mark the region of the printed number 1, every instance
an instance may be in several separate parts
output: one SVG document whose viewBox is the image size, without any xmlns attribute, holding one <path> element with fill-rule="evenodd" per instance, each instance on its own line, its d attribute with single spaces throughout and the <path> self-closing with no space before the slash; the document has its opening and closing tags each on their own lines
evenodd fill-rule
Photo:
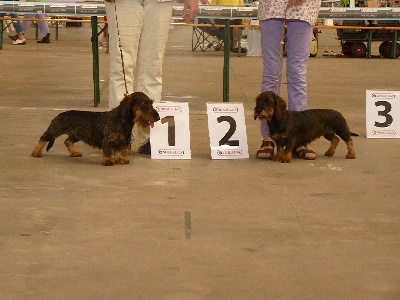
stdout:
<svg viewBox="0 0 400 300">
<path fill-rule="evenodd" d="M 174 116 L 166 116 L 161 119 L 161 123 L 163 124 L 168 123 L 168 145 L 171 146 L 175 146 L 175 123 Z"/>
<path fill-rule="evenodd" d="M 228 140 L 232 137 L 236 130 L 237 126 L 236 127 L 236 122 L 234 118 L 230 116 L 221 116 L 217 118 L 218 123 L 224 122 L 225 121 L 229 123 L 230 127 L 228 131 L 225 135 L 219 142 L 219 146 L 225 145 L 234 146 L 239 146 L 239 141 L 237 140 Z"/>
<path fill-rule="evenodd" d="M 382 123 L 376 122 L 375 120 L 375 126 L 378 127 L 386 127 L 390 126 L 393 122 L 393 117 L 388 113 L 392 111 L 392 107 L 390 103 L 386 101 L 379 101 L 375 102 L 375 104 L 376 107 L 381 106 L 385 107 L 383 111 L 378 111 L 378 115 L 386 118 L 386 121 Z"/>
</svg>

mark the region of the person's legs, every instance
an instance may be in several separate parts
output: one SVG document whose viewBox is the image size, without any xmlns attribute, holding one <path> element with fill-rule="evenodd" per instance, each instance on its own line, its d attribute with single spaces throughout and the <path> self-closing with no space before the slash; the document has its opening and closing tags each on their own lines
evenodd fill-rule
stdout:
<svg viewBox="0 0 400 300">
<path fill-rule="evenodd" d="M 144 0 L 144 20 L 139 49 L 137 65 L 137 91 L 143 92 L 155 101 L 161 101 L 162 85 L 162 68 L 164 56 L 169 30 L 172 13 L 172 8 L 173 2 L 159 2 L 156 0 Z M 138 144 L 141 146 L 147 143 L 150 138 L 150 127 L 144 128 L 138 127 Z"/>
<path fill-rule="evenodd" d="M 279 95 L 280 90 L 283 62 L 283 56 L 281 52 L 281 42 L 283 37 L 284 21 L 283 19 L 270 19 L 268 20 L 260 21 L 262 54 L 263 62 L 263 70 L 262 79 L 261 92 L 272 91 Z"/>
<path fill-rule="evenodd" d="M 15 41 L 11 44 L 17 45 L 21 44 L 25 44 L 24 32 L 22 26 L 22 22 L 20 21 L 14 21 L 13 24 L 16 30 L 17 35 L 9 35 L 10 38 Z M 14 13 L 10 13 L 10 17 L 14 18 L 18 18 L 18 14 Z M 5 15 L 5 13 L 0 13 L 0 17 L 4 17 Z"/>
<path fill-rule="evenodd" d="M 219 40 L 224 41 L 224 47 L 228 46 L 227 45 L 227 43 L 225 40 L 225 26 L 221 27 L 216 27 L 215 31 L 216 35 L 216 36 Z M 211 24 L 218 25 L 225 25 L 225 20 L 223 19 L 211 19 Z M 229 48 L 231 46 L 230 44 Z"/>
<path fill-rule="evenodd" d="M 288 90 L 288 110 L 301 111 L 307 109 L 307 91 L 306 68 L 309 59 L 312 35 L 313 26 L 307 22 L 301 21 L 288 21 L 287 34 L 287 61 L 286 66 Z M 298 147 L 295 152 L 295 156 L 305 159 L 316 159 L 316 154 L 312 150 L 308 150 L 305 144 L 304 146 Z"/>
<path fill-rule="evenodd" d="M 49 29 L 47 21 L 37 21 L 37 24 L 42 35 L 42 37 L 46 37 L 49 33 Z M 36 14 L 36 19 L 40 19 L 44 20 L 45 18 L 45 14 Z"/>
<path fill-rule="evenodd" d="M 50 43 L 50 34 L 48 25 L 47 21 L 37 21 L 37 24 L 42 35 L 42 39 L 36 42 L 39 43 Z M 46 16 L 43 14 L 37 14 L 36 17 L 36 19 L 41 20 L 45 20 Z"/>
<path fill-rule="evenodd" d="M 288 91 L 288 110 L 301 111 L 307 109 L 307 90 L 306 69 L 309 59 L 313 26 L 306 22 L 300 21 L 289 21 L 287 29 L 287 62 L 286 66 Z"/>
<path fill-rule="evenodd" d="M 24 21 L 26 20 L 22 21 L 22 29 L 25 33 L 30 25 L 31 25 L 32 21 Z M 35 14 L 26 14 L 25 13 L 24 18 L 26 18 L 30 19 L 35 17 Z"/>
<path fill-rule="evenodd" d="M 238 31 L 239 33 L 239 29 L 238 27 L 234 27 L 230 29 L 231 46 L 231 50 L 234 50 L 235 53 L 237 53 L 239 44 L 239 36 Z M 242 25 L 243 22 L 242 19 L 234 19 L 230 21 L 231 26 L 232 25 Z M 243 48 L 241 52 L 246 53 L 248 51 Z"/>
<path fill-rule="evenodd" d="M 143 22 L 143 6 L 139 0 L 119 0 L 115 2 L 105 2 L 108 23 L 109 41 L 110 60 L 109 107 L 114 108 L 118 106 L 126 93 L 125 84 L 125 79 L 128 94 L 133 92 L 134 72 L 136 68 L 137 55 Z M 124 64 L 125 78 L 124 80 L 120 48 L 120 39 L 121 43 L 122 55 Z M 119 41 L 118 30 L 120 37 Z"/>
<path fill-rule="evenodd" d="M 172 13 L 172 2 L 159 2 L 156 0 L 144 0 L 144 21 L 141 35 L 137 66 L 138 75 L 137 82 L 137 90 L 143 92 L 155 101 L 161 101 L 162 85 L 162 68 L 164 56 L 169 30 Z"/>
<path fill-rule="evenodd" d="M 16 31 L 18 35 L 24 35 L 24 30 L 22 26 L 22 22 L 20 21 L 15 21 L 14 24 Z M 10 13 L 10 16 L 13 18 L 18 18 L 18 14 L 14 13 Z"/>
<path fill-rule="evenodd" d="M 263 68 L 261 92 L 272 91 L 279 95 L 280 93 L 280 89 L 283 61 L 283 55 L 281 47 L 281 42 L 283 38 L 284 23 L 284 19 L 270 19 L 261 21 L 260 22 Z M 261 121 L 261 134 L 263 138 L 263 142 L 257 153 L 257 158 L 265 158 L 269 159 L 273 154 L 273 145 L 268 126 L 266 121 Z"/>
</svg>

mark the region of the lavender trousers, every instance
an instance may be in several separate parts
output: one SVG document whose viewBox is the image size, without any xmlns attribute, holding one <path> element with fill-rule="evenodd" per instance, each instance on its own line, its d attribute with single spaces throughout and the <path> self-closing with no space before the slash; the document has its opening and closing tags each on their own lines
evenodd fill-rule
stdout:
<svg viewBox="0 0 400 300">
<path fill-rule="evenodd" d="M 48 21 L 38 21 L 37 24 L 42 35 L 42 37 L 45 37 L 49 32 L 49 28 L 47 22 Z M 46 15 L 44 14 L 25 14 L 24 17 L 27 18 L 35 18 L 40 20 L 41 19 L 45 19 Z M 22 24 L 23 32 L 26 32 L 29 26 L 31 25 L 32 21 L 23 21 Z"/>
<path fill-rule="evenodd" d="M 298 20 L 286 20 L 287 25 L 286 42 L 286 50 L 287 54 L 286 67 L 286 73 L 288 93 L 288 109 L 296 111 L 301 111 L 307 109 L 307 92 L 306 67 L 309 59 L 313 26 L 307 22 Z M 281 55 L 280 44 L 282 37 L 284 26 L 284 19 L 270 19 L 260 21 L 263 64 L 263 70 L 261 92 L 268 91 L 273 91 L 279 95 L 280 91 L 282 77 L 283 63 L 283 55 Z M 270 137 L 269 129 L 266 121 L 261 121 L 261 133 L 263 137 Z"/>
</svg>

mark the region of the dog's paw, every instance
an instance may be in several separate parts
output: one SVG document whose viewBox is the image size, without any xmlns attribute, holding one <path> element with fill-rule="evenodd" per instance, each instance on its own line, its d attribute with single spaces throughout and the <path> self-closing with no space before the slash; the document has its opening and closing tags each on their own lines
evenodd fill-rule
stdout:
<svg viewBox="0 0 400 300">
<path fill-rule="evenodd" d="M 349 153 L 346 155 L 346 159 L 355 159 L 355 153 Z"/>
<path fill-rule="evenodd" d="M 283 163 L 290 163 L 292 160 L 292 152 L 287 152 L 289 153 L 284 152 L 279 153 L 281 154 L 279 158 L 279 160 Z"/>
<path fill-rule="evenodd" d="M 272 159 L 278 161 L 282 162 L 283 163 L 290 163 L 292 159 L 292 156 L 289 154 L 287 154 L 283 152 L 279 152 L 275 155 L 274 155 Z"/>
<path fill-rule="evenodd" d="M 291 163 L 292 159 L 290 158 L 291 159 L 284 158 L 282 160 L 281 158 L 281 163 Z"/>
<path fill-rule="evenodd" d="M 74 150 L 70 152 L 70 157 L 82 157 L 82 155 L 79 151 L 75 150 Z"/>
<path fill-rule="evenodd" d="M 128 159 L 118 159 L 113 162 L 116 164 L 129 164 L 130 162 L 130 160 Z"/>
<path fill-rule="evenodd" d="M 113 160 L 109 157 L 103 157 L 102 164 L 105 166 L 113 166 L 114 164 Z"/>
<path fill-rule="evenodd" d="M 334 150 L 327 150 L 324 155 L 327 156 L 333 156 L 335 152 Z"/>
<path fill-rule="evenodd" d="M 40 152 L 33 151 L 31 154 L 32 157 L 42 157 L 42 153 Z"/>
</svg>

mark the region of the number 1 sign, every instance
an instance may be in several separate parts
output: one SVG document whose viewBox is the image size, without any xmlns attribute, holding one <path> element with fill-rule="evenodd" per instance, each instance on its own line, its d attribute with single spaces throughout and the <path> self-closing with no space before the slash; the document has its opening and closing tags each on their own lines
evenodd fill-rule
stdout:
<svg viewBox="0 0 400 300">
<path fill-rule="evenodd" d="M 153 105 L 159 114 L 160 116 L 160 121 L 155 123 L 153 128 L 151 130 L 151 134 L 150 138 L 151 142 L 151 159 L 191 159 L 190 141 L 189 118 L 189 108 L 188 103 L 166 102 L 155 102 Z"/>
<path fill-rule="evenodd" d="M 366 90 L 366 106 L 367 138 L 400 138 L 400 91 L 386 91 Z"/>
<path fill-rule="evenodd" d="M 232 159 L 249 158 L 247 140 L 246 128 L 245 124 L 243 103 L 207 103 L 207 109 L 209 133 L 210 139 L 211 155 L 212 159 Z"/>
</svg>

